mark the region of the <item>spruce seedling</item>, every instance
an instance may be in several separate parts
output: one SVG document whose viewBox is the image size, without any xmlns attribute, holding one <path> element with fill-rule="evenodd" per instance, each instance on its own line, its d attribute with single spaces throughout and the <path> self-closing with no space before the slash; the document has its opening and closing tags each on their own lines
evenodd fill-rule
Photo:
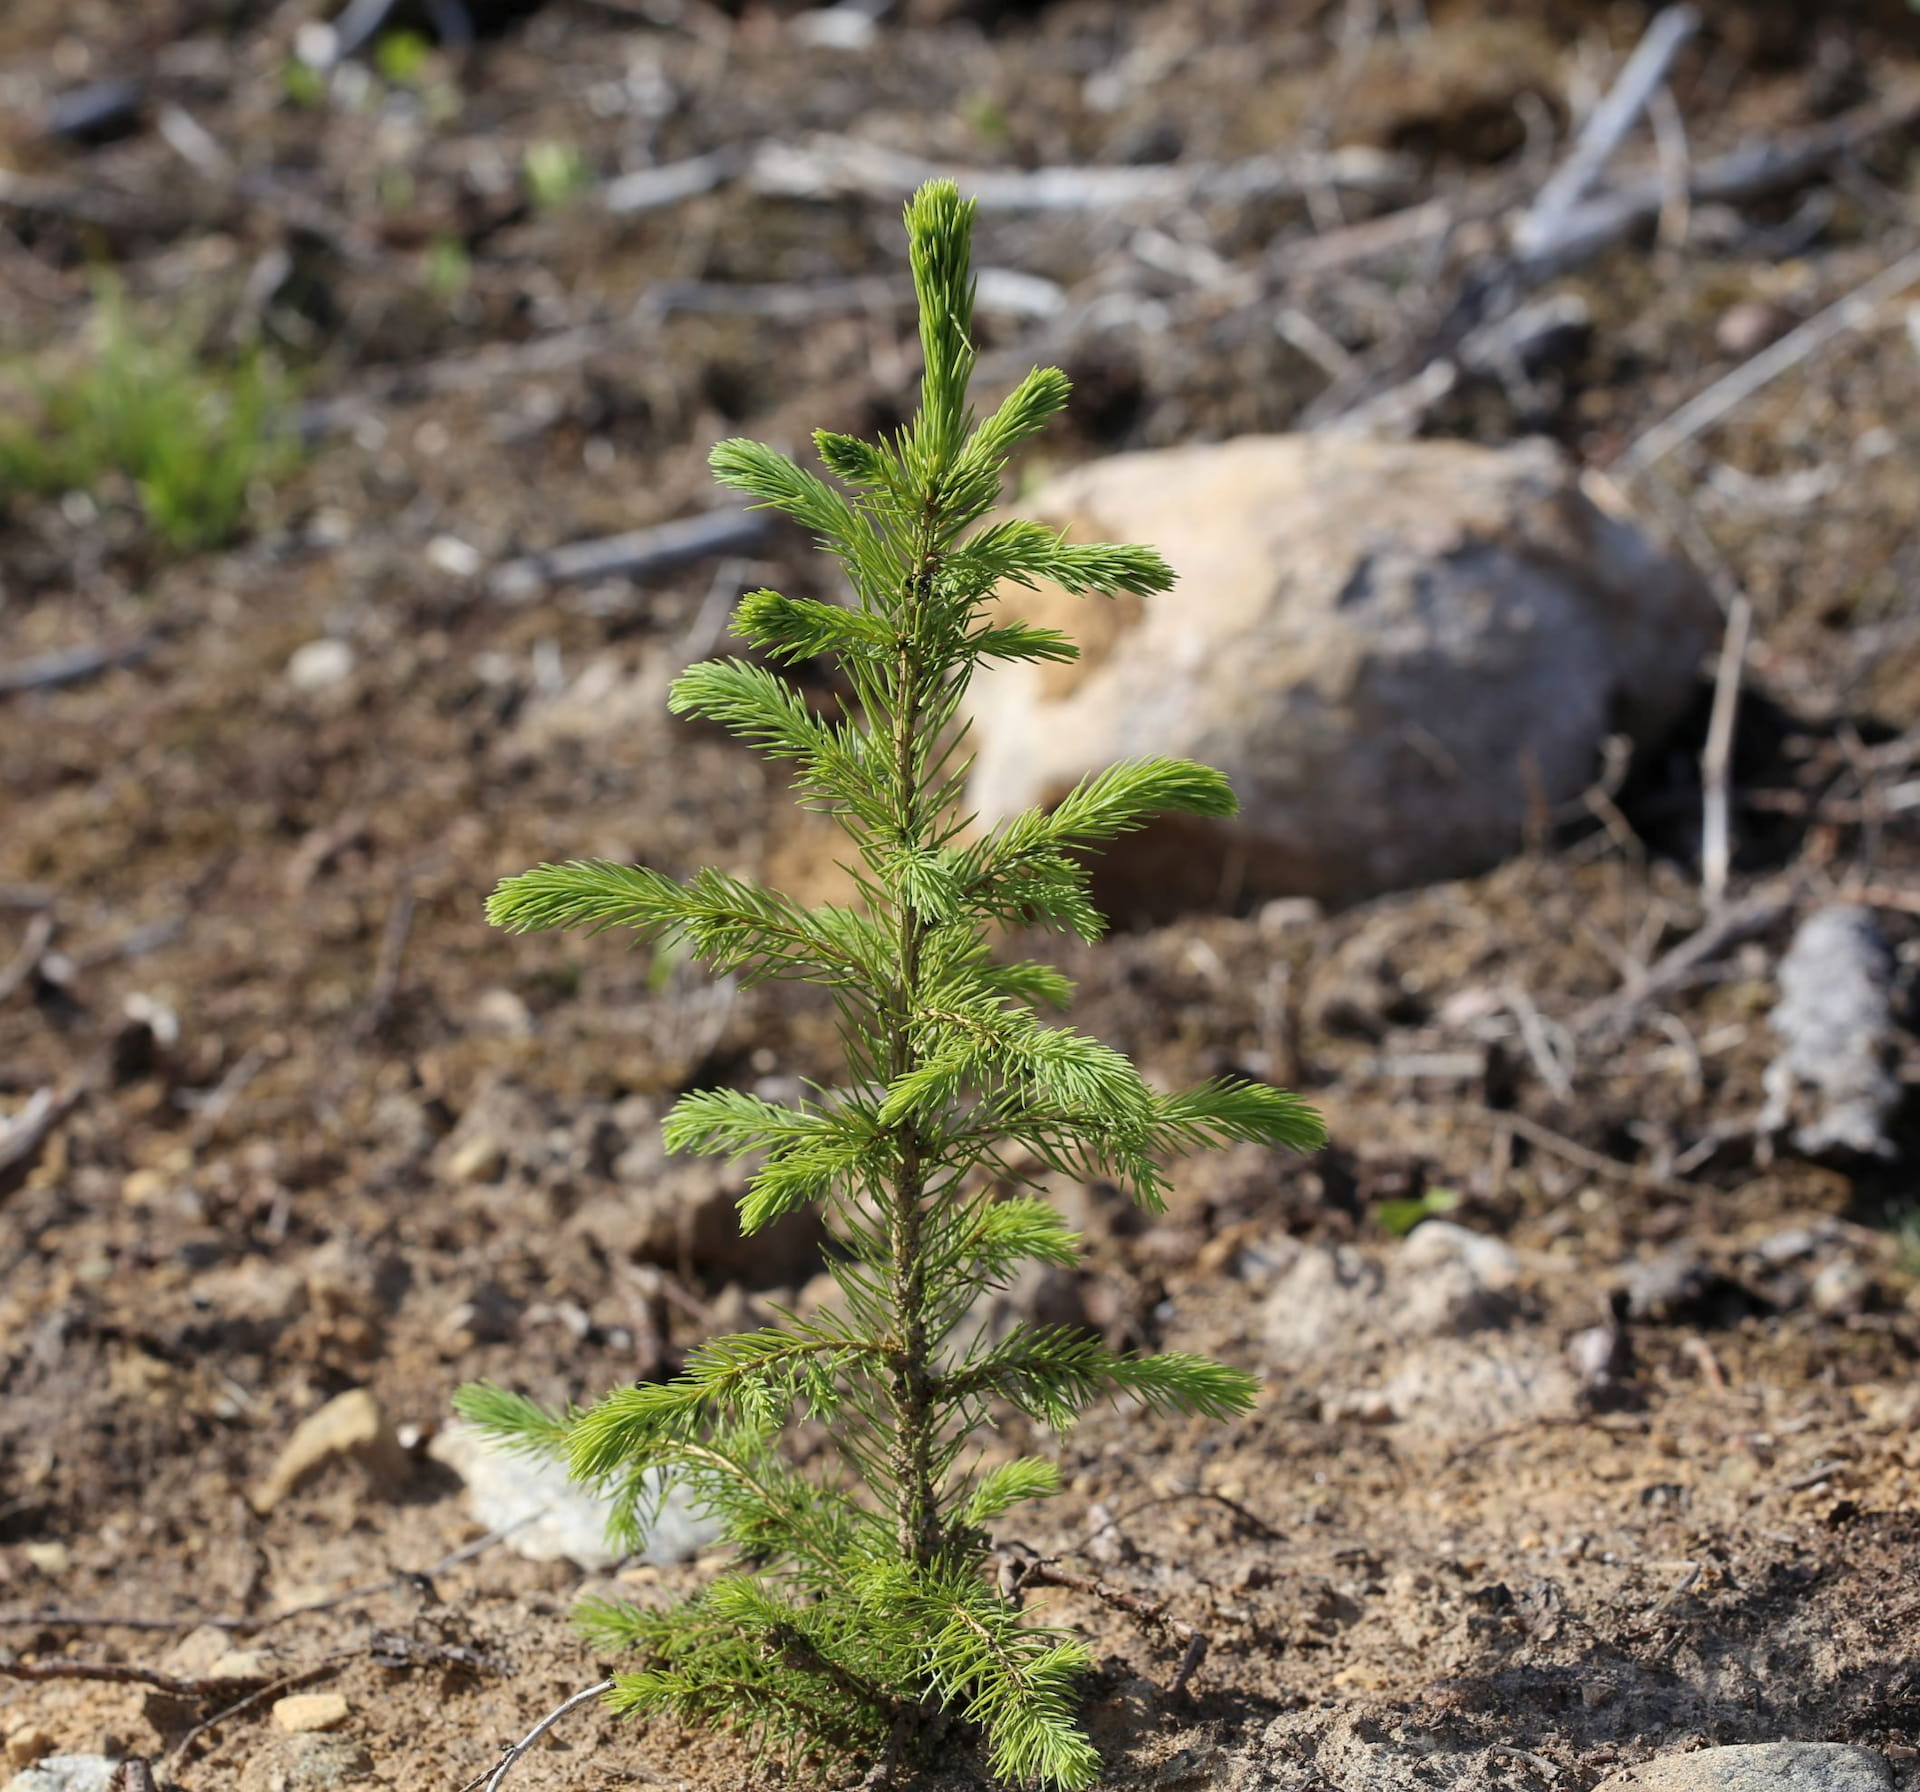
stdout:
<svg viewBox="0 0 1920 1792">
<path fill-rule="evenodd" d="M 1029 1456 L 982 1470 L 968 1444 L 1002 1406 L 1061 1430 L 1097 1400 L 1124 1395 L 1150 1411 L 1223 1418 L 1247 1409 L 1257 1385 L 1248 1374 L 1187 1353 L 1123 1354 L 1076 1328 L 1024 1324 L 997 1338 L 964 1326 L 980 1297 L 1032 1263 L 1073 1267 L 1080 1240 L 1031 1186 L 1033 1169 L 1115 1181 L 1158 1210 L 1172 1154 L 1244 1140 L 1311 1150 L 1324 1136 L 1315 1112 L 1283 1090 L 1234 1079 L 1161 1095 L 1115 1049 L 1037 1016 L 1071 991 L 1052 967 L 995 957 L 989 937 L 1004 926 L 1050 925 L 1091 940 L 1102 932 L 1081 854 L 1167 810 L 1220 818 L 1236 807 L 1224 777 L 1192 762 L 1143 757 L 1084 780 L 1059 803 L 974 837 L 958 805 L 966 768 L 960 706 L 973 668 L 988 660 L 1071 661 L 1068 637 L 1001 618 L 995 593 L 1044 580 L 1093 597 L 1167 590 L 1172 573 L 1148 547 L 1072 544 L 1034 521 L 990 520 L 1010 453 L 1064 407 L 1069 384 L 1058 370 L 1035 370 L 982 422 L 969 411 L 972 206 L 946 181 L 917 192 L 905 211 L 925 366 L 919 413 L 895 438 L 873 443 L 821 431 L 814 442 L 834 485 L 752 440 L 721 442 L 711 460 L 722 482 L 802 523 L 844 567 L 853 595 L 845 606 L 757 591 L 741 600 L 733 627 L 760 655 L 695 665 L 671 689 L 673 712 L 719 723 L 794 769 L 799 800 L 834 817 L 849 838 L 857 902 L 816 907 L 710 868 L 685 881 L 601 861 L 548 865 L 502 881 L 487 912 L 507 929 L 616 928 L 685 944 L 718 973 L 805 979 L 833 992 L 847 1061 L 844 1084 L 787 1107 L 726 1087 L 685 1094 L 664 1122 L 669 1148 L 752 1159 L 740 1217 L 747 1234 L 810 1204 L 823 1210 L 833 1242 L 839 1309 L 703 1344 L 673 1381 L 624 1387 L 591 1406 L 556 1414 L 491 1385 L 463 1390 L 462 1413 L 512 1446 L 562 1457 L 577 1480 L 612 1495 L 616 1539 L 637 1543 L 666 1483 L 678 1480 L 718 1521 L 741 1566 L 670 1611 L 591 1602 L 579 1616 L 594 1641 L 641 1657 L 608 1697 L 618 1709 L 740 1729 L 792 1757 L 902 1759 L 939 1718 L 977 1734 L 997 1779 L 1056 1788 L 1089 1787 L 1101 1762 L 1075 1719 L 1076 1685 L 1089 1654 L 1071 1635 L 1030 1622 L 988 1577 L 988 1529 L 1017 1504 L 1057 1490 L 1054 1464 Z M 843 720 L 824 719 L 775 668 L 818 657 L 837 665 L 849 695 Z M 805 1412 L 827 1422 L 837 1468 L 808 1478 L 782 1460 L 782 1428 Z"/>
</svg>

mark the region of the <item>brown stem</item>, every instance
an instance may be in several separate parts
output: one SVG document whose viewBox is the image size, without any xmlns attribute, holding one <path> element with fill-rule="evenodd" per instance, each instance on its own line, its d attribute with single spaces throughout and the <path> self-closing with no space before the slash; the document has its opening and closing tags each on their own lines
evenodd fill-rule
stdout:
<svg viewBox="0 0 1920 1792">
<path fill-rule="evenodd" d="M 923 1242 L 923 1202 L 926 1172 L 925 1143 L 917 1122 L 909 1118 L 900 1128 L 900 1157 L 889 1218 L 893 1298 L 901 1338 L 892 1394 L 897 1430 L 893 1457 L 902 1488 L 897 1531 L 902 1554 L 917 1566 L 929 1566 L 938 1552 L 939 1520 L 933 1463 L 934 1427 Z M 920 717 L 920 672 L 913 640 L 938 563 L 930 542 L 923 546 L 899 651 L 893 725 L 894 772 L 904 845 L 918 845 L 924 826 L 924 794 L 917 775 L 917 733 Z M 890 1057 L 890 1074 L 896 1080 L 913 1069 L 917 1055 L 913 1035 L 925 928 L 911 903 L 898 902 L 899 975 L 894 995 Z"/>
</svg>

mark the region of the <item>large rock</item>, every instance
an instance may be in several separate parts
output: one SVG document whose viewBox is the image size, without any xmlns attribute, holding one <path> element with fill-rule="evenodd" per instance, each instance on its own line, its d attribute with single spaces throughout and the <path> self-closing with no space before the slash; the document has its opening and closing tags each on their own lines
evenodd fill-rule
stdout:
<svg viewBox="0 0 1920 1792">
<path fill-rule="evenodd" d="M 1108 902 L 1123 912 L 1159 912 L 1233 893 L 1349 898 L 1480 871 L 1521 846 L 1530 818 L 1588 787 L 1609 734 L 1656 740 L 1684 710 L 1721 623 L 1710 592 L 1621 513 L 1605 482 L 1581 476 L 1545 441 L 1495 451 L 1465 444 L 1271 436 L 1118 457 L 1079 468 L 1044 488 L 1025 509 L 1081 540 L 1142 541 L 1160 548 L 1181 578 L 1173 592 L 1146 600 L 1075 600 L 1056 589 L 1008 592 L 1009 611 L 1074 635 L 1083 653 L 1077 663 L 987 668 L 970 696 L 977 756 L 968 799 L 986 823 L 1058 798 L 1080 777 L 1124 756 L 1161 752 L 1197 758 L 1228 773 L 1243 803 L 1240 818 L 1225 828 L 1163 824 L 1106 849 L 1099 864 Z"/>
<path fill-rule="evenodd" d="M 1768 1744 L 1722 1747 L 1663 1757 L 1642 1765 L 1620 1770 L 1603 1781 L 1595 1792 L 1891 1792 L 1894 1778 L 1885 1757 L 1864 1748 L 1834 1744 L 1782 1742 Z"/>
</svg>

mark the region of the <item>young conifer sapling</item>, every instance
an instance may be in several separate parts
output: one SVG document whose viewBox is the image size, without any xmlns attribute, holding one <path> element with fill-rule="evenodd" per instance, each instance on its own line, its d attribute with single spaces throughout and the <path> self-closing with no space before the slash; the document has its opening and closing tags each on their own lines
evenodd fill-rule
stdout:
<svg viewBox="0 0 1920 1792">
<path fill-rule="evenodd" d="M 966 769 L 961 703 L 974 667 L 988 660 L 1072 661 L 1069 637 L 1002 618 L 995 593 L 1045 580 L 1092 598 L 1166 591 L 1172 573 L 1148 547 L 1072 544 L 1034 521 L 988 520 L 1011 454 L 1066 404 L 1068 380 L 1037 368 L 982 422 L 970 411 L 973 208 L 948 181 L 917 192 L 905 211 L 925 368 L 918 414 L 894 439 L 814 438 L 832 484 L 758 442 L 727 440 L 711 456 L 720 480 L 803 524 L 844 568 L 852 596 L 843 606 L 758 591 L 742 599 L 732 627 L 759 655 L 695 665 L 671 689 L 673 712 L 719 723 L 792 768 L 799 800 L 834 817 L 849 838 L 857 901 L 816 907 L 710 868 L 681 883 L 652 870 L 595 861 L 543 866 L 501 882 L 487 911 L 510 930 L 581 927 L 683 942 L 718 973 L 802 979 L 832 992 L 845 1051 L 845 1080 L 789 1107 L 725 1087 L 685 1094 L 665 1119 L 668 1147 L 754 1160 L 739 1219 L 747 1234 L 810 1204 L 824 1212 L 840 1300 L 824 1312 L 701 1345 L 674 1380 L 630 1386 L 561 1414 L 491 1385 L 462 1390 L 461 1412 L 512 1446 L 564 1459 L 576 1480 L 612 1495 L 615 1539 L 637 1543 L 665 1486 L 677 1481 L 718 1520 L 741 1565 L 671 1611 L 593 1602 L 579 1616 L 594 1641 L 638 1656 L 608 1698 L 617 1709 L 739 1729 L 791 1757 L 904 1760 L 939 1724 L 978 1737 L 996 1779 L 1056 1788 L 1089 1787 L 1101 1761 L 1076 1720 L 1076 1682 L 1090 1658 L 1079 1640 L 1029 1620 L 988 1575 L 989 1528 L 1015 1505 L 1056 1491 L 1055 1465 L 1029 1456 L 982 1470 L 970 1444 L 998 1407 L 1062 1430 L 1094 1402 L 1121 1395 L 1152 1411 L 1224 1418 L 1248 1408 L 1254 1378 L 1190 1353 L 1118 1353 L 1081 1329 L 1025 1324 L 992 1338 L 964 1325 L 979 1300 L 1033 1262 L 1072 1268 L 1081 1242 L 1031 1184 L 1036 1169 L 1121 1183 L 1149 1210 L 1162 1205 L 1168 1157 L 1241 1140 L 1311 1150 L 1324 1136 L 1315 1112 L 1284 1090 L 1234 1079 L 1161 1095 L 1115 1049 L 1038 1016 L 1071 994 L 1055 969 L 994 954 L 1001 928 L 1049 925 L 1091 940 L 1102 932 L 1082 855 L 1164 811 L 1223 818 L 1236 806 L 1224 777 L 1193 762 L 1143 757 L 1084 780 L 1059 803 L 976 836 L 959 806 Z M 839 1460 L 830 1472 L 805 1477 L 782 1460 L 782 1429 L 804 1413 L 824 1420 Z M 830 661 L 849 695 L 841 719 L 821 717 L 775 667 Z"/>
</svg>

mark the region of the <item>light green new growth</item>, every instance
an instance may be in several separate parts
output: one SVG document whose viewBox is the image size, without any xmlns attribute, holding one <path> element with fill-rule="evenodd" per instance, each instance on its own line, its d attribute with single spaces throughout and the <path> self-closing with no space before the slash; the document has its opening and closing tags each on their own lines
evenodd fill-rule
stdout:
<svg viewBox="0 0 1920 1792">
<path fill-rule="evenodd" d="M 1150 1210 L 1162 1206 L 1168 1156 L 1243 1140 L 1311 1150 L 1324 1136 L 1314 1111 L 1281 1089 L 1225 1079 L 1176 1096 L 1155 1093 L 1120 1052 L 1035 1016 L 1071 989 L 1049 966 L 996 959 L 988 935 L 1000 925 L 1051 925 L 1092 940 L 1102 931 L 1080 855 L 1168 810 L 1218 818 L 1235 809 L 1224 778 L 1195 763 L 1141 758 L 1087 779 L 1058 805 L 971 839 L 962 810 L 962 697 L 974 668 L 989 659 L 1072 660 L 1063 635 L 994 619 L 995 588 L 1047 580 L 1093 597 L 1167 590 L 1172 574 L 1150 548 L 1072 545 L 1031 521 L 982 521 L 998 500 L 1009 454 L 1063 408 L 1069 384 L 1058 370 L 1035 370 L 982 422 L 969 410 L 972 207 L 945 181 L 923 187 L 906 211 L 926 370 L 918 416 L 889 442 L 816 435 L 832 485 L 760 443 L 725 441 L 711 455 L 721 480 L 805 525 L 845 569 L 854 597 L 846 607 L 757 592 L 742 600 L 733 628 L 761 657 L 695 665 L 671 689 L 674 712 L 718 722 L 793 769 L 801 801 L 835 816 L 853 844 L 858 903 L 818 908 L 710 869 L 685 882 L 599 861 L 542 867 L 502 882 L 487 912 L 508 929 L 614 928 L 681 941 L 719 973 L 804 979 L 833 991 L 848 1063 L 844 1087 L 789 1107 L 726 1088 L 686 1094 L 664 1125 L 669 1148 L 752 1159 L 740 1224 L 749 1234 L 806 1205 L 822 1209 L 834 1240 L 840 1311 L 706 1343 L 672 1382 L 632 1386 L 558 1416 L 495 1387 L 465 1389 L 460 1409 L 502 1439 L 565 1459 L 577 1481 L 613 1494 L 617 1537 L 639 1540 L 666 1476 L 717 1517 L 743 1566 L 674 1611 L 593 1603 L 581 1616 L 595 1642 L 642 1656 L 611 1697 L 618 1708 L 734 1727 L 797 1755 L 901 1758 L 940 1714 L 979 1735 L 991 1773 L 1010 1783 L 1089 1787 L 1101 1765 L 1074 1712 L 1087 1650 L 1068 1634 L 1029 1623 L 987 1576 L 987 1527 L 1018 1503 L 1056 1491 L 1053 1465 L 1030 1457 L 980 1472 L 968 1442 L 1003 1407 L 1061 1429 L 1097 1400 L 1127 1395 L 1149 1410 L 1223 1418 L 1247 1409 L 1257 1386 L 1249 1375 L 1185 1353 L 1121 1354 L 1076 1328 L 1023 1325 L 1004 1338 L 961 1342 L 968 1312 L 1031 1261 L 1071 1267 L 1080 1242 L 1044 1200 L 992 1195 L 1045 1170 L 1123 1183 Z M 802 1478 L 780 1456 L 781 1429 L 802 1413 L 825 1420 L 841 1460 L 837 1476 Z M 834 661 L 852 698 L 841 721 L 821 719 L 773 666 L 818 657 Z"/>
<path fill-rule="evenodd" d="M 100 287 L 98 344 L 92 358 L 60 380 L 40 387 L 35 417 L 0 427 L 0 501 L 15 490 L 46 496 L 72 490 L 95 490 L 112 473 L 131 480 L 150 526 L 167 547 L 182 552 L 223 545 L 241 531 L 253 487 L 288 470 L 299 454 L 288 382 L 256 351 L 223 368 L 202 357 L 192 325 L 144 331 L 135 324 L 119 284 L 108 280 Z"/>
</svg>

